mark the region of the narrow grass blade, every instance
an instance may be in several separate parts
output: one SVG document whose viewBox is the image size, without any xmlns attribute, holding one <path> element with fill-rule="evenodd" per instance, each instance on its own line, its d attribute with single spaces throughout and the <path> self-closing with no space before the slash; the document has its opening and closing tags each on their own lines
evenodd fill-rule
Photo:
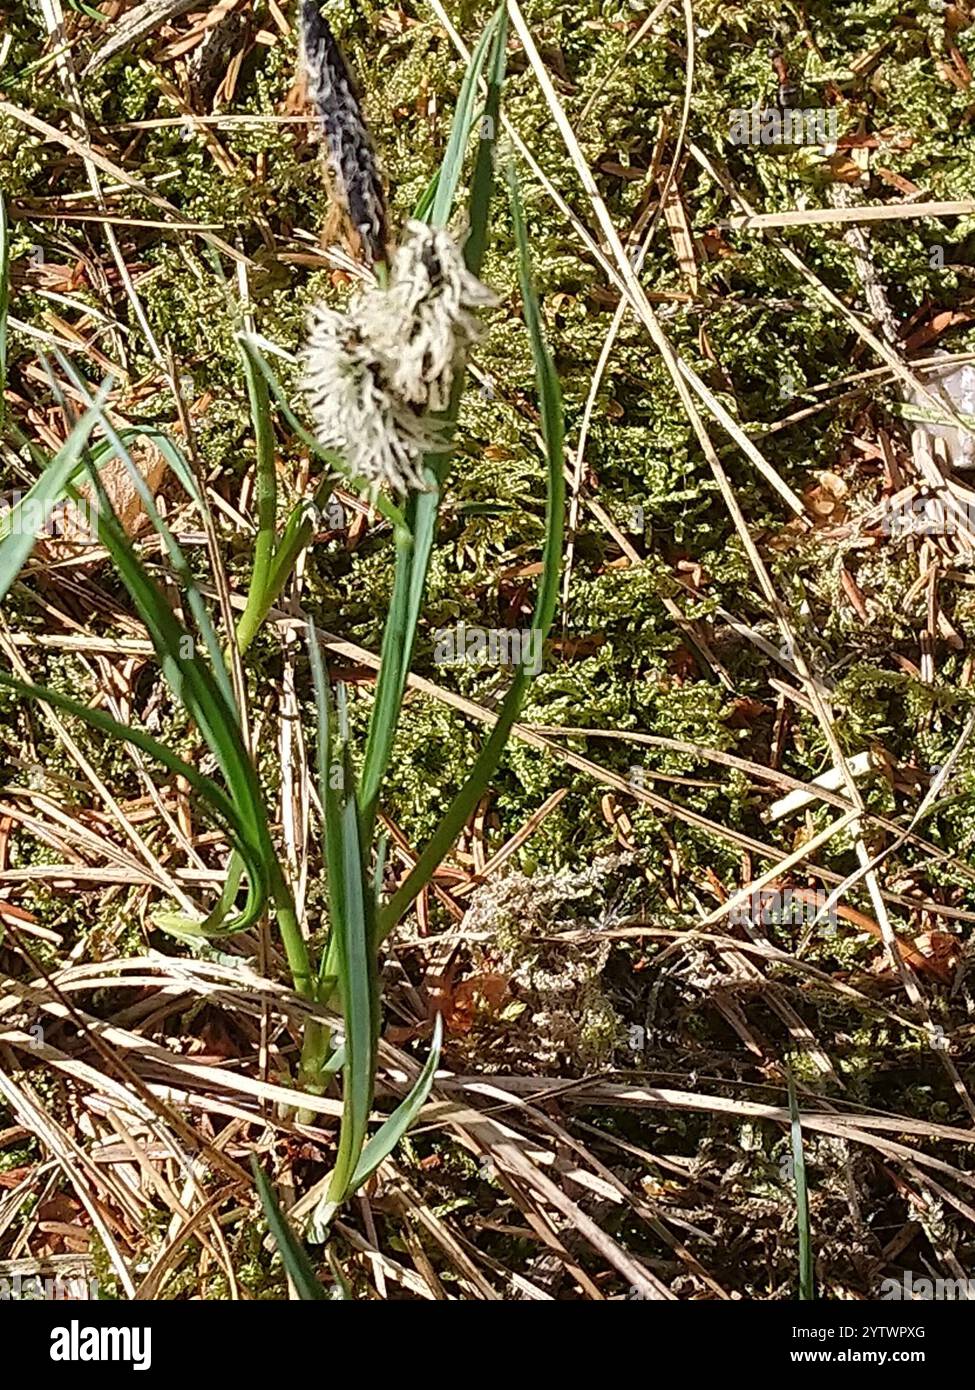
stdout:
<svg viewBox="0 0 975 1390">
<path fill-rule="evenodd" d="M 235 802 L 257 828 L 263 819 L 263 799 L 250 758 L 243 743 L 236 708 L 229 703 L 209 665 L 198 657 L 195 639 L 178 622 L 166 600 L 142 564 L 114 514 L 94 468 L 90 473 L 99 495 L 99 534 L 144 621 L 165 675 L 173 691 L 198 726 L 217 760 Z"/>
<path fill-rule="evenodd" d="M 255 476 L 255 498 L 257 513 L 257 532 L 254 543 L 253 562 L 245 609 L 238 623 L 238 632 L 242 634 L 244 647 L 248 646 L 267 611 L 265 603 L 276 542 L 277 487 L 274 452 L 274 437 L 268 384 L 252 356 L 245 336 L 238 335 L 255 438 L 256 457 Z"/>
<path fill-rule="evenodd" d="M 12 683 L 22 694 L 45 701 L 74 714 L 114 738 L 126 739 L 183 776 L 207 797 L 231 831 L 230 839 L 247 873 L 246 901 L 235 917 L 223 922 L 238 865 L 232 858 L 227 888 L 207 922 L 221 921 L 223 932 L 239 931 L 261 918 L 269 899 L 274 899 L 280 932 L 298 993 L 311 997 L 313 978 L 306 945 L 295 916 L 293 899 L 283 877 L 270 832 L 260 783 L 246 746 L 210 620 L 184 556 L 155 509 L 154 502 L 126 448 L 103 413 L 101 394 L 77 428 L 82 436 L 76 449 L 96 491 L 98 533 L 139 611 L 170 687 L 202 734 L 222 771 L 227 793 L 139 731 L 118 724 L 106 716 L 40 687 Z M 83 451 L 91 425 L 97 419 L 108 436 L 108 444 L 127 464 L 149 515 L 163 539 L 196 613 L 214 664 L 211 669 L 145 569 L 120 524 L 103 487 L 92 451 Z M 55 469 L 53 463 L 40 478 L 53 495 L 63 475 L 77 470 L 78 458 Z M 5 555 L 12 583 L 25 538 L 15 535 L 7 539 L 22 544 Z M 191 928 L 197 924 L 169 915 L 168 927 Z M 69 362 L 62 364 L 83 387 Z M 10 687 L 12 678 L 0 677 Z"/>
<path fill-rule="evenodd" d="M 310 505 L 303 503 L 293 509 L 273 553 L 261 588 L 253 588 L 254 600 L 248 599 L 247 622 L 243 617 L 238 625 L 237 640 L 240 651 L 246 651 L 287 581 L 302 550 L 308 545 L 315 528 L 315 511 L 324 505 L 333 489 L 333 479 L 342 478 L 352 490 L 362 493 L 367 490 L 367 481 L 351 476 L 340 456 L 323 448 L 294 414 L 276 377 L 257 345 L 254 335 L 240 334 L 240 339 L 252 364 L 261 375 L 283 418 L 297 437 L 308 447 L 310 452 L 324 462 L 329 471 L 322 480 Z M 402 511 L 381 494 L 374 501 L 375 508 L 392 526 L 397 537 L 409 535 Z"/>
<path fill-rule="evenodd" d="M 175 775 L 184 779 L 227 830 L 231 841 L 242 860 L 253 883 L 259 886 L 264 878 L 260 845 L 254 841 L 250 827 L 220 786 L 149 735 L 134 727 L 121 724 L 103 711 L 93 708 L 56 691 L 20 680 L 0 671 L 0 685 L 13 691 L 25 699 L 47 704 L 77 718 L 90 727 L 116 740 L 129 742 Z M 266 898 L 258 902 L 258 916 Z"/>
<path fill-rule="evenodd" d="M 164 931 L 181 938 L 216 938 L 230 934 L 225 924 L 233 909 L 245 866 L 239 854 L 235 851 L 231 856 L 223 889 L 217 904 L 203 921 L 192 920 L 180 913 L 155 913 L 153 919 L 154 923 Z"/>
<path fill-rule="evenodd" d="M 343 1005 L 346 1059 L 343 1075 L 343 1113 L 338 1159 L 330 1193 L 333 1200 L 342 1201 L 348 1192 L 349 1177 L 363 1149 L 374 1088 L 377 1025 L 376 998 L 376 964 L 372 930 L 367 915 L 367 896 L 364 891 L 362 859 L 359 844 L 357 808 L 354 797 L 347 798 L 341 808 L 341 818 L 338 822 L 342 868 L 335 896 L 330 895 L 333 911 L 333 925 L 338 945 L 339 984 Z"/>
<path fill-rule="evenodd" d="M 4 535 L 0 543 L 0 601 L 4 598 L 32 552 L 38 535 L 58 502 L 63 498 L 67 484 L 83 465 L 82 457 L 90 434 L 98 421 L 100 408 L 111 386 L 107 384 L 101 388 L 95 406 L 84 414 L 74 427 L 64 445 L 52 459 L 44 472 L 7 515 Z"/>
<path fill-rule="evenodd" d="M 489 45 L 501 20 L 503 8 L 493 14 L 472 53 L 458 96 L 454 111 L 450 135 L 440 170 L 430 213 L 430 222 L 434 225 L 445 226 L 450 217 L 463 169 L 464 160 L 479 100 L 478 84 Z"/>
<path fill-rule="evenodd" d="M 109 22 L 109 16 L 81 0 L 67 0 L 70 8 L 86 16 L 90 19 L 100 24 L 104 24 Z"/>
<path fill-rule="evenodd" d="M 195 609 L 212 656 L 217 656 L 215 634 L 185 558 L 156 510 L 153 499 L 126 449 L 102 410 L 103 396 L 98 396 L 76 428 L 81 438 L 69 457 L 63 460 L 67 447 L 58 455 L 59 467 L 51 465 L 35 487 L 48 480 L 47 492 L 59 494 L 81 458 L 96 493 L 98 532 L 144 621 L 168 684 L 193 719 L 218 762 L 230 795 L 226 800 L 245 845 L 248 880 L 246 905 L 225 930 L 239 930 L 260 917 L 274 885 L 280 882 L 280 871 L 270 835 L 260 785 L 241 734 L 238 713 L 230 695 L 222 660 L 212 669 L 198 655 L 195 639 L 178 622 L 169 604 L 148 574 L 116 517 L 90 452 L 84 452 L 90 426 L 82 430 L 90 416 L 107 434 L 108 444 L 125 462 L 142 502 L 167 548 Z M 30 537 L 13 534 L 0 547 L 0 574 L 3 569 L 3 549 L 11 542 L 20 542 L 8 557 L 12 568 Z M 85 383 L 65 358 L 60 361 L 79 389 L 88 395 Z"/>
<path fill-rule="evenodd" d="M 154 498 L 120 433 L 116 431 L 108 416 L 92 402 L 87 383 L 59 351 L 58 360 L 79 392 L 97 414 L 106 442 L 91 451 L 91 461 L 97 469 L 106 458 L 115 456 L 123 463 L 144 510 L 162 541 L 200 635 L 209 655 L 214 677 L 228 706 L 235 711 L 235 698 L 219 640 L 207 607 L 184 553 L 156 507 Z M 178 451 L 159 431 L 151 431 L 150 442 L 161 449 L 168 462 L 175 463 L 177 474 L 195 501 L 200 502 L 198 490 L 190 472 Z M 125 433 L 132 442 L 138 440 L 143 432 L 137 429 L 128 429 Z"/>
<path fill-rule="evenodd" d="M 332 939 L 344 1022 L 343 1108 L 338 1153 L 326 1199 L 333 1209 L 344 1199 L 363 1148 L 373 1096 L 378 1025 L 378 992 L 371 892 L 367 892 L 360 844 L 357 803 L 354 797 L 351 764 L 346 747 L 336 748 L 327 678 L 317 641 L 312 635 L 309 646 L 318 728 L 317 765 L 320 795 L 325 815 L 325 844 Z"/>
<path fill-rule="evenodd" d="M 548 465 L 547 529 L 545 562 L 534 619 L 547 630 L 553 620 L 557 603 L 564 499 L 564 424 L 560 383 L 543 331 L 540 308 L 533 277 L 531 256 L 516 170 L 513 164 L 508 164 L 506 173 L 518 258 L 518 271 L 526 325 L 529 333 L 539 395 L 542 431 Z M 548 543 L 558 541 L 557 547 Z"/>
<path fill-rule="evenodd" d="M 266 1222 L 280 1253 L 286 1271 L 302 1301 L 320 1301 L 328 1299 L 327 1291 L 318 1279 L 308 1254 L 298 1239 L 279 1204 L 271 1184 L 253 1155 L 250 1162 Z"/>
<path fill-rule="evenodd" d="M 427 221 L 434 203 L 440 178 L 440 170 L 438 169 L 431 179 L 413 210 L 413 220 Z"/>
<path fill-rule="evenodd" d="M 419 1077 L 408 1095 L 366 1144 L 355 1170 L 349 1190 L 353 1193 L 364 1183 L 395 1148 L 412 1124 L 429 1095 L 439 1063 L 442 1044 L 442 1020 L 439 1014 L 435 1023 L 430 1053 Z"/>
<path fill-rule="evenodd" d="M 799 1254 L 799 1298 L 804 1301 L 815 1300 L 815 1281 L 809 1206 L 808 1189 L 800 1115 L 793 1076 L 790 1070 L 787 1074 L 791 1130 L 792 1161 L 795 1181 Z"/>
<path fill-rule="evenodd" d="M 168 465 L 188 495 L 199 508 L 204 504 L 195 477 L 184 456 L 164 432 L 148 424 L 141 423 L 137 426 L 126 427 L 118 429 L 118 437 L 127 444 L 144 440 L 155 446 L 165 458 Z"/>
<path fill-rule="evenodd" d="M 415 551 L 414 535 L 407 529 L 395 537 L 396 552 L 393 589 L 382 640 L 380 669 L 369 726 L 361 774 L 359 797 L 362 820 L 363 836 L 367 843 L 371 839 L 381 784 L 389 760 L 405 684 L 404 663 L 408 663 L 414 640 L 415 624 L 411 625 L 410 587 Z M 415 511 L 411 504 L 408 515 Z"/>
<path fill-rule="evenodd" d="M 482 128 L 472 177 L 469 204 L 469 232 L 464 249 L 467 265 L 474 274 L 480 274 L 487 241 L 489 222 L 489 208 L 494 189 L 494 162 L 500 118 L 500 107 L 506 67 L 506 52 L 508 28 L 507 9 L 502 7 L 498 19 L 487 75 L 488 90 L 486 103 L 481 120 Z"/>
<path fill-rule="evenodd" d="M 272 884 L 280 877 L 275 849 L 270 837 L 262 791 L 249 754 L 243 742 L 236 709 L 229 704 L 208 665 L 198 658 L 192 639 L 178 623 L 166 601 L 141 564 L 114 516 L 108 516 L 109 501 L 102 491 L 100 501 L 99 533 L 147 628 L 168 684 L 201 732 L 220 767 L 238 818 L 247 826 L 250 843 L 258 848 L 259 864 L 248 864 L 248 899 L 240 914 L 225 925 L 227 931 L 239 930 L 258 919 L 269 896 Z"/>
</svg>

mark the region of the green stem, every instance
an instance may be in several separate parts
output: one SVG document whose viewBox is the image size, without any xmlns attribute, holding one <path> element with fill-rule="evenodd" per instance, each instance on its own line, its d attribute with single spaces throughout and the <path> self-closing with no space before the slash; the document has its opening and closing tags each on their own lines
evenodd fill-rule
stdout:
<svg viewBox="0 0 975 1390">
<path fill-rule="evenodd" d="M 278 929 L 292 976 L 295 992 L 301 997 L 312 1002 L 318 1002 L 317 984 L 306 941 L 301 932 L 293 897 L 279 868 L 273 876 L 271 891 Z M 324 1068 L 331 1049 L 331 1032 L 326 1022 L 308 1017 L 304 1024 L 298 1082 L 299 1088 L 313 1094 L 321 1094 L 324 1090 Z"/>
<path fill-rule="evenodd" d="M 375 698 L 369 724 L 359 792 L 362 842 L 367 845 L 371 842 L 376 816 L 380 789 L 392 752 L 416 630 L 416 616 L 409 599 L 416 588 L 415 575 L 419 569 L 422 587 L 428 565 L 433 532 L 432 526 L 424 525 L 422 530 L 416 521 L 421 509 L 412 502 L 408 515 L 408 528 L 397 532 L 395 537 L 396 555 L 393 591 L 382 641 L 380 666 Z M 419 547 L 416 543 L 415 536 L 423 541 Z"/>
<path fill-rule="evenodd" d="M 236 633 L 238 649 L 242 654 L 249 648 L 283 589 L 291 573 L 298 556 L 310 539 L 313 525 L 308 521 L 302 523 L 291 535 L 286 538 L 266 569 L 263 587 L 259 589 L 255 587 L 253 575 L 246 606 L 238 622 Z"/>
<path fill-rule="evenodd" d="M 238 645 L 242 651 L 251 641 L 276 596 L 268 597 L 276 536 L 277 487 L 274 452 L 274 441 L 267 384 L 261 372 L 257 370 L 246 345 L 242 344 L 243 361 L 251 414 L 255 430 L 256 461 L 255 494 L 258 527 L 254 547 L 254 559 L 245 609 L 238 624 Z M 246 643 L 241 640 L 241 631 L 246 635 Z"/>
<path fill-rule="evenodd" d="M 298 557 L 307 546 L 314 532 L 316 513 L 332 492 L 334 479 L 332 474 L 327 474 L 321 481 L 307 509 L 304 504 L 295 508 L 285 528 L 267 571 L 265 587 L 261 594 L 249 599 L 247 607 L 242 614 L 237 627 L 237 644 L 241 653 L 246 651 L 263 624 L 291 574 Z M 394 520 L 394 529 L 398 542 L 405 529 Z"/>
</svg>

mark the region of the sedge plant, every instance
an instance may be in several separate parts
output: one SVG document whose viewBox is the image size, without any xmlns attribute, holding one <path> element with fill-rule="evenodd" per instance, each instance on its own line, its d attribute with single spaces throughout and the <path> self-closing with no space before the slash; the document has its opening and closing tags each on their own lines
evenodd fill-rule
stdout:
<svg viewBox="0 0 975 1390">
<path fill-rule="evenodd" d="M 132 452 L 147 443 L 162 451 L 176 480 L 201 512 L 207 505 L 202 489 L 181 448 L 156 428 L 113 424 L 108 407 L 112 382 L 94 388 L 61 352 L 45 363 L 52 388 L 73 425 L 59 451 L 47 456 L 7 418 L 4 442 L 34 466 L 37 480 L 6 518 L 0 537 L 0 601 L 17 582 L 53 510 L 85 484 L 95 500 L 98 537 L 150 637 L 162 675 L 211 757 L 212 775 L 138 728 L 57 690 L 0 671 L 0 683 L 26 700 L 47 703 L 111 740 L 128 742 L 170 774 L 185 779 L 199 810 L 223 830 L 229 853 L 224 890 L 206 913 L 157 912 L 156 925 L 184 939 L 228 936 L 273 920 L 296 992 L 307 1005 L 296 1085 L 311 1096 L 341 1082 L 342 1112 L 334 1167 L 313 1225 L 324 1232 L 337 1208 L 368 1179 L 406 1132 L 430 1092 L 440 1055 L 441 1025 L 438 1019 L 427 1058 L 405 1100 L 372 1131 L 381 1018 L 379 962 L 383 942 L 433 877 L 495 774 L 533 676 L 527 666 L 518 667 L 483 747 L 407 877 L 389 896 L 382 895 L 384 844 L 376 831 L 383 785 L 391 760 L 413 654 L 442 497 L 449 486 L 453 438 L 464 384 L 463 364 L 442 377 L 428 435 L 405 422 L 411 486 L 379 489 L 368 463 L 343 449 L 287 397 L 270 362 L 280 351 L 244 320 L 238 337 L 255 443 L 255 536 L 247 596 L 234 632 L 219 635 L 207 598 L 136 465 Z M 323 860 L 328 902 L 328 942 L 314 956 L 296 910 L 294 893 L 275 843 L 273 819 L 231 677 L 232 660 L 245 659 L 312 537 L 315 507 L 330 495 L 337 477 L 366 493 L 391 527 L 393 583 L 373 704 L 361 757 L 352 746 L 343 689 L 331 690 L 315 628 L 307 628 L 308 665 L 316 715 L 316 770 L 323 817 Z M 439 245 L 457 211 L 472 135 L 479 132 L 470 168 L 460 285 L 477 285 L 487 244 L 505 63 L 506 17 L 503 6 L 493 16 L 474 49 L 460 90 L 445 156 L 411 223 L 417 244 Z M 545 454 L 546 524 L 542 566 L 532 626 L 545 637 L 554 618 L 562 544 L 564 481 L 563 421 L 558 378 L 544 340 L 517 177 L 510 165 L 503 177 L 513 226 L 524 317 L 534 360 Z M 350 212 L 362 207 L 377 293 L 396 292 L 397 261 L 386 256 L 386 229 L 371 203 L 377 185 L 344 167 L 346 122 L 334 123 L 333 161 L 346 179 Z M 324 465 L 313 503 L 294 506 L 281 526 L 275 450 L 275 420 L 289 428 Z M 153 566 L 116 517 L 100 473 L 111 459 L 124 464 L 160 544 L 161 561 Z M 0 402 L 7 368 L 8 230 L 0 207 Z M 328 46 L 322 100 L 355 100 L 339 55 Z M 310 0 L 304 0 L 305 43 L 333 43 Z M 183 596 L 177 614 L 159 580 L 161 563 Z M 344 351 L 338 317 L 327 320 L 330 350 Z M 66 381 L 84 408 L 75 413 L 59 383 Z M 306 1296 L 317 1296 L 305 1269 Z M 327 1021 L 338 1013 L 340 1031 Z"/>
</svg>

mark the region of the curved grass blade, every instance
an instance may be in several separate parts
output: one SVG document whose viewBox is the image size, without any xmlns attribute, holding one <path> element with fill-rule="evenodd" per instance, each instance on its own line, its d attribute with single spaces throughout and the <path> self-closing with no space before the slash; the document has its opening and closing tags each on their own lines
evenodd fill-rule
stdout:
<svg viewBox="0 0 975 1390">
<path fill-rule="evenodd" d="M 76 423 L 63 446 L 50 461 L 46 469 L 28 491 L 9 512 L 5 520 L 5 533 L 0 541 L 0 601 L 4 598 L 32 552 L 41 529 L 64 494 L 69 481 L 83 466 L 83 455 L 89 436 L 99 419 L 101 405 L 107 396 L 111 383 L 104 383 L 93 405 Z"/>
<path fill-rule="evenodd" d="M 99 502 L 98 530 L 147 627 L 166 679 L 205 738 L 221 769 L 238 817 L 247 823 L 259 852 L 261 881 L 257 884 L 248 873 L 247 901 L 239 914 L 225 922 L 226 892 L 202 925 L 223 935 L 242 930 L 260 916 L 269 898 L 274 900 L 278 925 L 296 990 L 305 997 L 314 997 L 315 987 L 308 949 L 297 919 L 293 895 L 283 875 L 271 836 L 260 782 L 245 743 L 229 677 L 208 612 L 183 553 L 158 512 L 145 482 L 108 420 L 100 418 L 110 443 L 123 459 L 151 521 L 162 538 L 184 588 L 213 665 L 197 659 L 195 641 L 180 627 L 164 598 L 147 573 L 119 523 L 90 457 L 85 461 Z M 304 1036 L 309 1058 L 317 1065 L 323 1032 L 317 1023 L 309 1022 Z M 199 924 L 168 914 L 164 924 L 171 930 L 199 930 Z M 84 385 L 67 360 L 58 354 L 63 366 L 84 391 Z M 232 859 L 227 880 L 237 872 Z"/>
<path fill-rule="evenodd" d="M 0 685 L 13 691 L 23 698 L 50 705 L 81 720 L 90 727 L 114 739 L 129 742 L 172 773 L 185 779 L 227 829 L 231 842 L 245 865 L 255 896 L 251 922 L 260 916 L 267 898 L 264 873 L 260 845 L 253 840 L 251 828 L 219 785 L 149 735 L 136 728 L 121 724 L 103 711 L 91 707 L 49 688 L 22 681 L 0 671 Z"/>
<path fill-rule="evenodd" d="M 226 932 L 240 930 L 259 918 L 275 884 L 280 888 L 281 875 L 268 826 L 259 781 L 242 738 L 238 713 L 229 693 L 222 660 L 214 669 L 221 672 L 220 678 L 197 656 L 195 640 L 178 622 L 170 607 L 146 571 L 119 522 L 90 453 L 81 457 L 96 494 L 98 533 L 144 621 L 168 684 L 198 727 L 220 766 L 238 824 L 246 825 L 248 842 L 258 853 L 249 855 L 247 899 L 241 913 L 225 926 Z M 90 409 L 108 435 L 108 444 L 125 463 L 149 515 L 160 534 L 195 607 L 210 651 L 216 654 L 216 638 L 205 607 L 180 548 L 159 515 L 147 486 L 101 408 L 101 400 L 94 400 Z M 85 382 L 59 353 L 59 360 L 79 389 L 87 395 Z M 296 943 L 289 943 L 289 962 L 295 954 Z"/>
<path fill-rule="evenodd" d="M 231 831 L 231 844 L 241 857 L 248 877 L 246 901 L 235 917 L 222 925 L 225 935 L 242 930 L 260 919 L 271 897 L 274 901 L 280 933 L 297 991 L 305 997 L 314 997 L 314 982 L 307 947 L 295 915 L 293 899 L 283 877 L 271 836 L 259 780 L 242 738 L 236 709 L 227 701 L 206 662 L 196 659 L 195 647 L 137 557 L 120 524 L 89 457 L 86 461 L 99 503 L 98 531 L 145 623 L 168 683 L 203 735 L 221 768 L 229 794 L 145 734 L 113 721 L 109 716 L 50 691 L 0 675 L 0 681 L 29 698 L 41 699 L 74 714 L 114 738 L 127 740 L 181 775 L 213 804 Z M 163 925 L 186 933 L 199 925 L 174 914 L 165 914 Z M 221 917 L 227 905 L 225 889 L 216 912 Z M 232 858 L 230 877 L 236 872 Z M 190 651 L 182 645 L 189 639 Z"/>
<path fill-rule="evenodd" d="M 122 438 L 103 411 L 92 402 L 86 383 L 64 356 L 58 351 L 58 360 L 79 392 L 97 413 L 106 441 L 91 451 L 92 462 L 96 464 L 103 454 L 117 457 L 124 465 L 145 512 L 163 543 L 209 655 L 214 677 L 227 704 L 236 713 L 236 702 L 218 637 L 205 602 L 184 553 L 156 507 L 153 496 Z M 168 461 L 178 460 L 177 473 L 192 498 L 200 505 L 201 501 L 195 481 L 178 451 L 172 445 L 163 453 Z M 152 442 L 158 447 L 158 441 L 166 439 L 159 431 L 152 431 Z M 138 438 L 143 433 L 137 427 L 126 431 L 130 438 Z"/>
<path fill-rule="evenodd" d="M 154 913 L 153 922 L 164 931 L 181 938 L 216 938 L 232 934 L 224 925 L 234 906 L 245 866 L 236 850 L 230 857 L 224 886 L 217 904 L 202 922 L 191 919 L 180 913 Z"/>
<path fill-rule="evenodd" d="M 410 1092 L 363 1148 L 343 1196 L 351 1196 L 365 1183 L 394 1150 L 411 1126 L 428 1098 L 440 1060 L 443 1032 L 442 1017 L 438 1015 L 435 1022 L 430 1052 L 422 1070 Z M 307 1231 L 310 1240 L 320 1243 L 327 1239 L 329 1225 L 340 1202 L 331 1198 L 331 1186 L 309 1217 Z"/>
<path fill-rule="evenodd" d="M 440 1060 L 443 1031 L 442 1017 L 438 1015 L 435 1023 L 430 1052 L 417 1081 L 407 1096 L 364 1147 L 350 1184 L 349 1193 L 354 1192 L 372 1175 L 384 1160 L 395 1148 L 411 1126 L 429 1095 Z"/>
<path fill-rule="evenodd" d="M 228 702 L 208 664 L 196 657 L 196 644 L 178 621 L 136 554 L 112 510 L 111 504 L 93 468 L 90 475 L 99 495 L 99 533 L 146 626 L 169 685 L 198 727 L 218 762 L 235 805 L 255 829 L 255 839 L 269 838 L 261 790 L 250 757 L 243 743 L 236 709 Z"/>
<path fill-rule="evenodd" d="M 281 1255 L 283 1265 L 300 1298 L 305 1301 L 320 1301 L 328 1299 L 327 1291 L 318 1279 L 308 1254 L 298 1239 L 280 1206 L 270 1182 L 258 1163 L 256 1157 L 252 1155 L 251 1166 L 266 1222 Z"/>
<path fill-rule="evenodd" d="M 12 686 L 28 697 L 41 699 L 74 714 L 114 738 L 123 738 L 181 775 L 205 797 L 232 830 L 231 838 L 249 875 L 246 906 L 226 929 L 239 930 L 261 917 L 278 870 L 256 778 L 240 736 L 236 712 L 226 691 L 203 663 L 195 659 L 195 641 L 180 627 L 170 608 L 137 559 L 103 489 L 96 464 L 112 452 L 124 460 L 150 516 L 162 536 L 192 602 L 194 598 L 210 651 L 216 652 L 215 634 L 182 552 L 157 513 L 151 495 L 128 452 L 102 410 L 108 384 L 92 399 L 85 382 L 62 357 L 62 365 L 90 405 L 64 446 L 28 494 L 44 516 L 71 487 L 71 478 L 85 466 L 96 491 L 98 531 L 142 615 L 170 686 L 199 727 L 220 764 L 230 796 L 150 737 L 42 687 L 20 682 Z M 5 594 L 35 542 L 31 527 L 16 526 L 0 545 L 0 598 Z M 98 422 L 108 435 L 108 442 L 86 452 L 89 434 Z"/>
</svg>

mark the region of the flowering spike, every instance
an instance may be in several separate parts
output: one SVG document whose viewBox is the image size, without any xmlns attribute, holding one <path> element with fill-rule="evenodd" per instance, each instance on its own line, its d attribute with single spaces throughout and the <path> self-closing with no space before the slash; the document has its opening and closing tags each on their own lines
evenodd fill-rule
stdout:
<svg viewBox="0 0 975 1390">
<path fill-rule="evenodd" d="M 385 261 L 388 236 L 386 203 L 372 142 L 362 110 L 356 84 L 344 57 L 316 0 L 302 0 L 300 9 L 303 59 L 309 97 L 326 136 L 329 161 L 338 195 L 360 236 L 364 250 L 370 263 Z"/>
<path fill-rule="evenodd" d="M 386 364 L 362 337 L 354 316 L 316 305 L 310 313 L 308 338 L 304 354 L 304 390 L 310 404 L 319 443 L 342 454 L 353 474 L 397 494 L 426 487 L 422 472 L 422 455 L 444 445 L 441 437 L 419 414 L 405 407 L 389 388 L 385 378 Z"/>
<path fill-rule="evenodd" d="M 321 443 L 342 453 L 354 474 L 398 494 L 424 489 L 423 456 L 447 448 L 446 423 L 436 417 L 449 406 L 453 385 L 480 330 L 472 309 L 496 302 L 493 293 L 466 268 L 461 249 L 448 231 L 412 221 L 392 261 L 388 287 L 374 284 L 354 295 L 344 314 L 321 305 L 312 309 L 304 358 L 304 385 Z"/>
<path fill-rule="evenodd" d="M 388 290 L 372 290 L 363 297 L 362 316 L 370 342 L 389 362 L 389 385 L 405 401 L 434 412 L 447 410 L 456 372 L 481 329 L 471 310 L 496 303 L 496 296 L 467 269 L 460 247 L 447 230 L 410 220 L 403 240 L 394 254 Z"/>
</svg>

